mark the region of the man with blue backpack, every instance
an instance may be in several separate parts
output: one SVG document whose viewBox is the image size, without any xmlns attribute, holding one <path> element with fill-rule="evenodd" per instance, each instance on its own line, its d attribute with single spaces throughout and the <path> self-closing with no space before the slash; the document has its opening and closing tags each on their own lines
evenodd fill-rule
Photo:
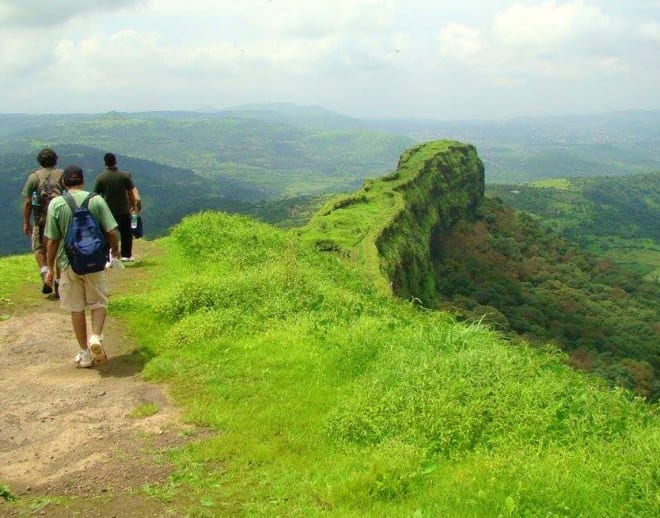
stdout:
<svg viewBox="0 0 660 518">
<path fill-rule="evenodd" d="M 106 254 L 106 239 L 114 257 L 118 257 L 119 251 L 117 224 L 107 204 L 102 197 L 84 190 L 84 178 L 82 169 L 76 165 L 71 165 L 64 169 L 62 179 L 67 192 L 52 200 L 49 205 L 44 235 L 47 239 L 47 272 L 44 281 L 51 286 L 56 260 L 60 267 L 60 307 L 71 312 L 73 329 L 80 349 L 74 360 L 79 367 L 90 367 L 104 362 L 107 358 L 102 342 L 102 335 L 108 299 L 108 290 L 105 274 Z M 91 336 L 87 334 L 86 307 L 91 310 Z"/>
</svg>

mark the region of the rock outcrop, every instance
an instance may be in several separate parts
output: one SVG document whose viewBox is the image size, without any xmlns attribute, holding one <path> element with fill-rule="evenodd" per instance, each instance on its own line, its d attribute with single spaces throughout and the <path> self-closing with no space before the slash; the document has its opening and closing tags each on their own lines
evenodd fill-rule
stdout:
<svg viewBox="0 0 660 518">
<path fill-rule="evenodd" d="M 423 301 L 431 299 L 435 293 L 435 283 L 431 260 L 431 241 L 433 236 L 450 228 L 460 219 L 471 218 L 484 195 L 484 168 L 474 146 L 453 141 L 435 141 L 415 147 L 404 152 L 394 173 L 374 180 L 367 180 L 359 191 L 333 199 L 320 210 L 302 232 L 303 238 L 312 241 L 321 249 L 337 252 L 362 266 L 378 287 L 405 298 L 415 297 Z"/>
</svg>

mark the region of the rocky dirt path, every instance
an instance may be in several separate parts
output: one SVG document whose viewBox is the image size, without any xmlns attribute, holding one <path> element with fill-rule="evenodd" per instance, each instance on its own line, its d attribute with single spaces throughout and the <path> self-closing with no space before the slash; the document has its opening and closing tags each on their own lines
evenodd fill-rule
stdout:
<svg viewBox="0 0 660 518">
<path fill-rule="evenodd" d="M 107 364 L 91 369 L 78 369 L 72 361 L 77 349 L 68 314 L 60 309 L 57 302 L 39 298 L 27 308 L 16 309 L 7 320 L 0 322 L 0 483 L 8 487 L 19 502 L 30 496 L 31 508 L 9 503 L 0 497 L 0 516 L 39 515 L 60 516 L 171 516 L 173 511 L 160 502 L 145 496 L 139 489 L 146 484 L 157 484 L 165 481 L 170 471 L 165 452 L 192 439 L 198 433 L 181 424 L 177 410 L 170 402 L 163 386 L 145 383 L 140 376 L 142 365 L 133 343 L 111 311 L 106 322 L 104 343 L 109 357 Z M 139 264 L 112 275 L 116 292 L 130 287 L 133 279 L 141 274 Z M 157 414 L 142 418 L 131 417 L 131 412 L 145 405 L 157 405 Z"/>
</svg>

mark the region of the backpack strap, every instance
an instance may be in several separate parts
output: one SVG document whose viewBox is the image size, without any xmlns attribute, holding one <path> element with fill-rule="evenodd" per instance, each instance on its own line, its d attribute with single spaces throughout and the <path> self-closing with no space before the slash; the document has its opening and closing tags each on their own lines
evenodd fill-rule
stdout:
<svg viewBox="0 0 660 518">
<path fill-rule="evenodd" d="M 51 178 L 51 174 L 54 170 L 52 169 L 46 172 L 45 176 L 44 177 L 45 168 L 40 168 L 42 169 L 35 170 L 34 173 L 39 183 L 39 185 L 44 182 L 50 179 Z"/>
<path fill-rule="evenodd" d="M 97 196 L 97 193 L 91 192 L 87 195 L 83 202 L 78 206 L 75 200 L 68 190 L 62 194 L 62 196 L 67 202 L 73 213 L 77 208 L 83 208 L 87 209 L 89 202 L 93 197 Z"/>
<path fill-rule="evenodd" d="M 90 192 L 83 202 L 80 206 L 82 208 L 83 208 L 87 209 L 88 207 L 89 202 L 93 197 L 97 195 L 97 193 L 95 192 Z"/>
<path fill-rule="evenodd" d="M 62 196 L 69 206 L 73 215 L 78 207 L 76 202 L 75 200 L 69 192 L 63 192 Z M 64 239 L 66 237 L 66 233 L 65 229 L 61 228 L 60 229 L 61 239 Z"/>
<path fill-rule="evenodd" d="M 79 208 L 75 200 L 72 195 L 68 192 L 66 192 L 62 194 L 62 196 L 65 200 L 71 209 L 72 213 L 74 213 L 77 208 Z M 85 201 L 86 202 L 87 201 L 87 197 Z"/>
</svg>

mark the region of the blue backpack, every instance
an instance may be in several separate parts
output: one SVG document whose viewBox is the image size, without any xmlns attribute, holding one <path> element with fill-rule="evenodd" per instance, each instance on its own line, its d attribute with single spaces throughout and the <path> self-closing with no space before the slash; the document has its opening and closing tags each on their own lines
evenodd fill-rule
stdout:
<svg viewBox="0 0 660 518">
<path fill-rule="evenodd" d="M 105 269 L 106 259 L 106 246 L 104 233 L 88 209 L 89 200 L 97 193 L 89 193 L 79 208 L 72 196 L 67 192 L 62 195 L 72 210 L 73 217 L 64 241 L 64 249 L 74 272 L 79 275 L 102 271 Z"/>
</svg>

